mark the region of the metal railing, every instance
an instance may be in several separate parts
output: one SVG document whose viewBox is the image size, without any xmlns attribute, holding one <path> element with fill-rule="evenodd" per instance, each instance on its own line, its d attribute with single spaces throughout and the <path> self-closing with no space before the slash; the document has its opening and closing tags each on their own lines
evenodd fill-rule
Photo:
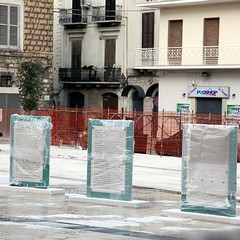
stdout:
<svg viewBox="0 0 240 240">
<path fill-rule="evenodd" d="M 12 75 L 9 74 L 3 75 L 0 74 L 0 87 L 12 87 L 13 84 Z"/>
<path fill-rule="evenodd" d="M 175 0 L 137 0 L 136 3 L 137 4 L 141 4 L 156 3 L 162 3 L 172 1 L 177 1 Z"/>
<path fill-rule="evenodd" d="M 59 23 L 63 24 L 61 25 L 74 24 L 86 24 L 87 22 L 87 9 L 83 7 L 82 9 L 60 9 L 60 14 Z"/>
<path fill-rule="evenodd" d="M 152 6 L 150 5 L 159 6 L 165 6 L 181 4 L 187 5 L 185 4 L 191 5 L 189 4 L 194 4 L 198 3 L 201 4 L 216 3 L 218 2 L 217 0 L 203 0 L 205 1 L 199 0 L 187 0 L 189 1 L 183 0 L 137 0 L 136 3 L 137 5 L 146 6 Z M 223 1 L 221 0 L 219 0 L 219 2 L 220 3 Z"/>
<path fill-rule="evenodd" d="M 136 50 L 136 66 L 168 66 L 173 65 L 177 66 L 212 65 L 240 65 L 240 46 L 233 46 L 229 47 L 225 46 L 204 46 L 202 47 L 182 47 L 160 48 L 142 48 Z"/>
<path fill-rule="evenodd" d="M 92 7 L 92 21 L 95 22 L 115 21 L 121 21 L 122 19 L 122 6 L 120 5 L 116 5 L 115 8 L 115 10 L 107 10 L 105 6 L 100 6 Z"/>
<path fill-rule="evenodd" d="M 62 82 L 117 82 L 121 83 L 122 79 L 121 68 L 117 68 L 107 67 L 101 68 L 87 67 L 85 68 L 59 68 L 59 81 Z"/>
</svg>

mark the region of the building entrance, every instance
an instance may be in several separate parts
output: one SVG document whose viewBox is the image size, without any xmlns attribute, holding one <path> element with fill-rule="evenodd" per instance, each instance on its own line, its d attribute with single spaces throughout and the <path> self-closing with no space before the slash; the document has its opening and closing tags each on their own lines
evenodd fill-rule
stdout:
<svg viewBox="0 0 240 240">
<path fill-rule="evenodd" d="M 197 98 L 197 109 L 196 113 L 201 114 L 214 114 L 221 115 L 222 113 L 222 99 L 220 98 Z"/>
<path fill-rule="evenodd" d="M 202 122 L 203 121 L 202 119 L 200 123 L 198 120 L 198 123 L 205 124 L 221 124 L 222 106 L 222 98 L 196 98 L 197 104 L 196 114 L 201 114 L 211 115 L 211 117 L 206 118 L 206 121 Z"/>
</svg>

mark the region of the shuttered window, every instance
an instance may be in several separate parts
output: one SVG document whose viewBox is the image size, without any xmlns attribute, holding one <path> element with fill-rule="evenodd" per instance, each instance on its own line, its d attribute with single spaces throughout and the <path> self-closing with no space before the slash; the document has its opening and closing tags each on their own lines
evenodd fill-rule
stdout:
<svg viewBox="0 0 240 240">
<path fill-rule="evenodd" d="M 218 46 L 219 42 L 219 18 L 212 18 L 208 19 L 204 19 L 204 46 Z"/>
<path fill-rule="evenodd" d="M 72 55 L 71 53 L 72 59 L 72 68 L 81 68 L 81 63 L 82 47 L 82 42 L 81 40 L 77 40 L 72 42 Z"/>
<path fill-rule="evenodd" d="M 115 58 L 116 44 L 116 40 L 114 39 L 106 39 L 105 42 L 105 66 L 110 67 L 112 67 L 115 63 Z"/>
<path fill-rule="evenodd" d="M 19 9 L 17 6 L 5 5 L 1 5 L 0 3 L 0 47 L 7 48 L 17 48 L 19 44 Z"/>
<path fill-rule="evenodd" d="M 81 17 L 82 19 L 81 12 L 81 2 L 78 0 L 72 0 L 72 4 L 73 12 L 72 11 L 73 15 L 72 18 L 72 22 L 81 22 Z"/>
<path fill-rule="evenodd" d="M 218 49 L 219 41 L 219 18 L 211 18 L 209 19 L 204 19 L 204 39 L 203 46 L 204 44 L 203 53 L 203 63 L 207 65 L 213 65 L 218 64 L 218 60 L 219 48 Z"/>
<path fill-rule="evenodd" d="M 170 65 L 179 65 L 181 64 L 182 56 L 182 39 L 183 25 L 183 21 L 181 20 L 171 20 L 170 22 L 169 20 L 168 39 L 168 61 Z"/>
<path fill-rule="evenodd" d="M 168 40 L 168 47 L 182 47 L 182 37 L 183 25 L 183 21 L 181 20 L 171 20 L 173 21 L 169 21 L 169 25 Z"/>
<path fill-rule="evenodd" d="M 115 19 L 116 5 L 116 1 L 114 0 L 106 0 L 106 7 L 105 5 L 106 11 L 106 20 L 113 20 Z"/>
<path fill-rule="evenodd" d="M 154 12 L 150 12 L 148 13 L 143 13 L 142 16 L 142 48 L 153 48 L 154 46 Z"/>
</svg>

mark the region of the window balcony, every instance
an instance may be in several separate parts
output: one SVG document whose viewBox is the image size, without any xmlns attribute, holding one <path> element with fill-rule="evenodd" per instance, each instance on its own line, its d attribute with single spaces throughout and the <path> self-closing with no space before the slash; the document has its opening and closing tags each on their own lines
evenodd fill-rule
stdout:
<svg viewBox="0 0 240 240">
<path fill-rule="evenodd" d="M 93 22 L 102 23 L 121 23 L 122 19 L 122 7 L 121 5 L 117 5 L 113 8 L 115 9 L 109 10 L 105 8 L 107 7 L 103 6 L 100 6 L 92 7 L 92 20 Z"/>
<path fill-rule="evenodd" d="M 92 66 L 88 66 L 90 67 L 76 68 L 60 68 L 59 71 L 59 80 L 61 83 L 68 84 L 82 85 L 94 87 L 94 85 L 105 87 L 110 85 L 113 86 L 117 87 L 124 82 L 125 78 L 121 72 L 121 68 L 106 67 L 102 68 L 95 68 Z"/>
<path fill-rule="evenodd" d="M 62 9 L 60 10 L 60 14 L 59 23 L 67 27 L 69 26 L 80 25 L 85 26 L 87 23 L 87 19 L 88 9 L 83 7 L 82 9 Z"/>
<path fill-rule="evenodd" d="M 240 68 L 240 46 L 234 47 L 212 46 L 206 46 L 204 47 L 192 47 L 160 48 L 144 48 L 136 50 L 136 63 L 135 68 L 169 69 L 180 68 L 178 69 L 191 68 Z"/>
<path fill-rule="evenodd" d="M 201 4 L 221 3 L 226 3 L 226 0 L 137 0 L 136 3 L 138 7 L 152 7 L 156 8 L 167 7 L 186 6 Z M 238 0 L 228 0 L 228 2 L 238 2 Z"/>
</svg>

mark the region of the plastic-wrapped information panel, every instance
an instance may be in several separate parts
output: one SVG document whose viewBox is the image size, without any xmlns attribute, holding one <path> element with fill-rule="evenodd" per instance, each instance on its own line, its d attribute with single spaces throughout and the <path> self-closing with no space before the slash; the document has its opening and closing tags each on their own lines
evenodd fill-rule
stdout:
<svg viewBox="0 0 240 240">
<path fill-rule="evenodd" d="M 184 125 L 183 138 L 182 172 L 182 203 L 181 210 L 186 211 L 213 214 L 227 216 L 236 216 L 236 180 L 237 158 L 237 146 L 238 136 L 237 138 L 238 129 L 236 126 L 214 125 L 190 124 Z"/>
<path fill-rule="evenodd" d="M 10 171 L 10 185 L 19 186 L 32 187 L 47 188 L 49 184 L 49 166 L 50 144 L 50 117 L 44 117 L 24 115 L 19 115 L 15 114 L 11 116 L 11 128 Z"/>
<path fill-rule="evenodd" d="M 89 119 L 88 148 L 88 167 L 87 196 L 92 197 L 104 198 L 122 200 L 131 200 L 132 194 L 132 170 L 133 148 L 133 121 L 119 120 L 96 120 Z"/>
</svg>

